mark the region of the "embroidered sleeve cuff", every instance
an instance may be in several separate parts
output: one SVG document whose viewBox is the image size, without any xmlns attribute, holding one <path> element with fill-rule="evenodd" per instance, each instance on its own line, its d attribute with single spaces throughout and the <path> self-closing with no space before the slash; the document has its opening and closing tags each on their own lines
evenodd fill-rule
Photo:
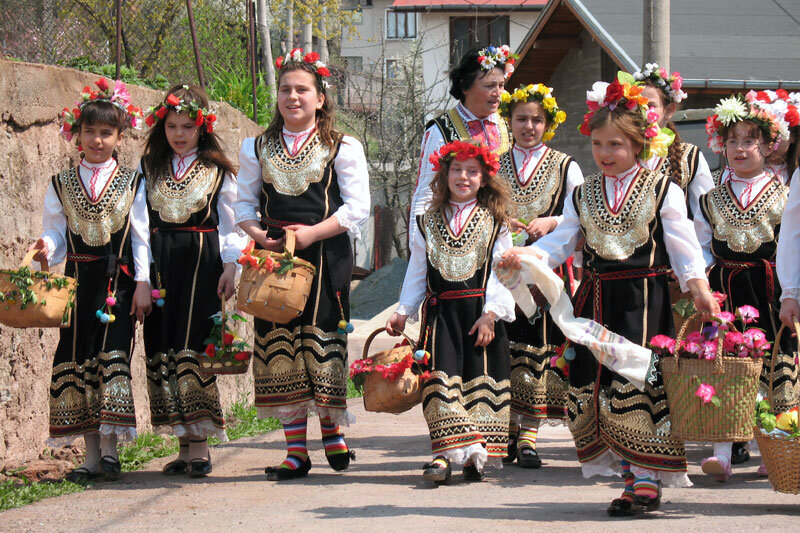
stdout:
<svg viewBox="0 0 800 533">
<path fill-rule="evenodd" d="M 247 210 L 237 210 L 235 213 L 235 223 L 238 224 L 242 222 L 250 220 L 254 220 L 258 221 L 260 218 L 259 214 L 255 211 L 249 209 Z"/>
<path fill-rule="evenodd" d="M 684 292 L 689 292 L 688 281 L 692 279 L 698 279 L 703 281 L 708 282 L 707 276 L 706 276 L 704 271 L 697 272 L 695 271 L 685 271 L 683 274 L 677 275 L 681 291 Z"/>
<path fill-rule="evenodd" d="M 348 234 L 351 239 L 361 239 L 361 229 L 360 224 L 354 221 L 349 220 L 346 216 L 342 214 L 337 211 L 333 215 L 341 227 L 346 228 Z"/>
<path fill-rule="evenodd" d="M 150 285 L 150 281 L 149 272 L 140 273 L 137 271 L 135 276 L 134 279 L 136 282 L 146 282 Z"/>
<path fill-rule="evenodd" d="M 780 301 L 787 299 L 792 299 L 800 301 L 800 288 L 783 288 L 782 293 L 780 297 Z"/>
<path fill-rule="evenodd" d="M 500 304 L 496 303 L 486 303 L 483 309 L 484 313 L 491 311 L 496 315 L 495 320 L 496 321 L 502 320 L 508 322 L 512 322 L 516 319 L 513 307 L 509 308 Z"/>
</svg>

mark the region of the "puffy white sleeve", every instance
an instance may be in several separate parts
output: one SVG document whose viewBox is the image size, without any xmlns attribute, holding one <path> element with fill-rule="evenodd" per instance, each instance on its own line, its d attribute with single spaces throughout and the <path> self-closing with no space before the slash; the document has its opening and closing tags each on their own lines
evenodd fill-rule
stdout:
<svg viewBox="0 0 800 533">
<path fill-rule="evenodd" d="M 234 205 L 237 199 L 237 177 L 229 172 L 225 172 L 217 203 L 218 227 L 220 250 L 220 255 L 223 263 L 235 263 L 241 254 L 241 250 L 247 246 L 248 236 L 235 224 Z"/>
<path fill-rule="evenodd" d="M 145 179 L 141 178 L 130 210 L 131 240 L 133 257 L 135 272 L 135 281 L 139 281 L 150 282 L 150 264 L 152 260 L 150 241 L 149 215 L 147 209 Z"/>
<path fill-rule="evenodd" d="M 554 230 L 529 246 L 546 261 L 551 268 L 555 268 L 565 262 L 568 257 L 572 255 L 581 233 L 580 220 L 574 205 L 572 196 L 565 199 L 562 220 Z"/>
<path fill-rule="evenodd" d="M 361 238 L 361 227 L 368 218 L 370 211 L 370 195 L 368 169 L 363 147 L 358 140 L 350 136 L 344 136 L 334 163 L 340 193 L 344 204 L 333 213 L 341 227 L 346 228 L 350 238 Z"/>
<path fill-rule="evenodd" d="M 794 172 L 790 182 L 791 186 L 788 198 L 782 218 L 777 250 L 776 265 L 777 275 L 782 289 L 780 300 L 791 298 L 800 301 L 800 263 L 797 259 L 797 253 L 800 248 L 800 168 Z"/>
<path fill-rule="evenodd" d="M 705 263 L 702 250 L 692 222 L 688 219 L 684 194 L 677 184 L 670 182 L 660 211 L 660 216 L 663 228 L 665 246 L 670 259 L 670 263 L 677 277 L 683 292 L 688 292 L 687 281 L 691 279 L 707 280 L 705 273 Z"/>
<path fill-rule="evenodd" d="M 713 234 L 713 229 L 711 225 L 706 219 L 704 214 L 700 208 L 698 203 L 698 210 L 695 212 L 693 222 L 695 232 L 702 250 L 705 263 L 707 268 L 711 267 L 715 262 L 711 249 Z"/>
<path fill-rule="evenodd" d="M 573 160 L 570 163 L 567 168 L 565 188 L 565 204 L 571 201 L 574 189 L 584 183 L 584 177 L 578 163 Z M 564 217 L 562 209 L 562 214 L 555 216 L 558 224 L 560 224 Z"/>
<path fill-rule="evenodd" d="M 423 300 L 426 292 L 427 273 L 426 248 L 425 238 L 421 232 L 417 231 L 414 235 L 414 239 L 410 247 L 410 256 L 396 312 L 409 317 L 409 321 L 413 322 L 417 320 L 419 307 Z"/>
<path fill-rule="evenodd" d="M 410 207 L 409 226 L 409 245 L 414 242 L 415 236 L 417 232 L 416 215 L 424 214 L 432 201 L 433 193 L 430 185 L 435 174 L 432 163 L 430 163 L 429 158 L 432 154 L 439 150 L 445 143 L 444 138 L 438 126 L 434 123 L 425 131 L 421 147 L 421 152 L 418 170 L 417 184 L 413 194 Z"/>
<path fill-rule="evenodd" d="M 493 270 L 487 282 L 485 302 L 483 308 L 484 313 L 491 311 L 495 313 L 496 319 L 511 322 L 515 321 L 515 300 L 509 290 L 499 282 Z M 511 233 L 505 225 L 501 229 L 499 234 L 495 242 L 492 252 L 493 262 L 500 260 L 503 252 L 512 246 L 512 238 Z"/>
<path fill-rule="evenodd" d="M 688 198 L 690 213 L 695 218 L 702 216 L 699 204 L 700 197 L 715 187 L 709 166 L 701 150 L 699 153 L 695 175 L 688 187 Z"/>
<path fill-rule="evenodd" d="M 55 265 L 64 261 L 66 255 L 67 245 L 66 240 L 67 222 L 61 202 L 51 181 L 49 185 L 45 196 L 42 219 L 43 232 L 42 233 L 42 239 L 46 244 L 48 251 L 47 257 L 49 265 Z"/>
<path fill-rule="evenodd" d="M 236 224 L 249 220 L 260 220 L 259 211 L 261 188 L 261 168 L 255 153 L 255 138 L 246 138 L 242 143 L 239 155 L 239 172 L 237 180 L 238 189 L 235 202 L 233 203 L 234 219 Z"/>
</svg>

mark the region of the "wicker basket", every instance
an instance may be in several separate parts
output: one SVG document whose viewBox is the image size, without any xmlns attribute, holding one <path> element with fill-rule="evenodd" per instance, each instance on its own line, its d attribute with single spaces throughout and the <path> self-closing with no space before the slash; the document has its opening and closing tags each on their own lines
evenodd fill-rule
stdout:
<svg viewBox="0 0 800 533">
<path fill-rule="evenodd" d="M 383 412 L 397 414 L 407 411 L 422 401 L 422 389 L 418 375 L 414 374 L 409 367 L 403 374 L 393 381 L 387 379 L 377 372 L 369 372 L 365 378 L 363 388 L 363 397 L 365 409 L 372 412 Z M 400 331 L 410 344 L 379 352 L 372 356 L 373 364 L 389 364 L 399 361 L 409 354 L 413 353 L 414 347 L 414 342 Z M 362 358 L 367 358 L 369 346 L 374 338 L 381 332 L 386 332 L 385 328 L 381 328 L 372 332 L 365 342 Z"/>
<path fill-rule="evenodd" d="M 237 305 L 240 310 L 260 319 L 280 324 L 285 324 L 301 315 L 308 299 L 314 275 L 316 269 L 312 264 L 299 258 L 294 258 L 295 266 L 283 274 L 254 268 L 249 265 L 244 266 L 240 281 L 237 298 Z M 281 253 L 264 250 L 254 250 L 253 255 L 260 257 L 272 257 L 275 262 L 285 257 L 285 253 Z M 286 230 L 286 253 L 295 254 L 295 233 L 291 230 Z"/>
<path fill-rule="evenodd" d="M 24 302 L 20 287 L 15 281 L 20 275 L 20 270 L 0 270 L 0 323 L 16 328 L 39 327 L 68 327 L 71 322 L 72 309 L 74 305 L 76 282 L 75 278 L 49 273 L 47 261 L 41 261 L 41 271 L 30 271 L 27 279 L 30 283 L 25 288 L 33 293 L 35 301 Z M 38 250 L 30 250 L 22 261 L 20 269 L 28 267 Z"/>
<path fill-rule="evenodd" d="M 800 439 L 788 439 L 784 437 L 764 434 L 757 426 L 754 431 L 762 458 L 766 465 L 770 483 L 775 491 L 790 494 L 800 494 Z M 779 350 L 779 341 L 786 326 L 782 326 L 775 338 L 770 370 L 770 387 L 768 393 L 768 400 L 772 406 L 773 400 L 772 384 L 776 361 Z M 800 326 L 795 319 L 794 328 L 800 340 Z"/>
<path fill-rule="evenodd" d="M 717 348 L 717 357 L 712 360 L 679 358 L 677 348 L 674 357 L 661 359 L 660 364 L 670 408 L 672 437 L 686 441 L 713 442 L 750 441 L 753 437 L 753 416 L 762 364 L 761 359 L 747 358 L 721 357 L 723 336 L 719 337 Z M 705 404 L 695 393 L 698 387 L 698 381 L 715 387 L 720 405 Z M 683 324 L 678 336 L 678 343 L 684 340 L 688 327 L 699 319 L 700 314 L 695 314 Z"/>
<path fill-rule="evenodd" d="M 198 354 L 198 358 L 200 367 L 200 372 L 206 376 L 230 374 L 241 374 L 246 373 L 250 365 L 250 361 L 252 357 L 252 352 L 238 352 L 246 354 L 246 358 L 236 358 L 237 354 L 231 353 L 212 358 L 204 353 Z M 228 320 L 226 313 L 226 304 L 224 296 L 220 294 L 221 304 L 221 320 L 223 335 L 226 330 L 226 324 Z"/>
</svg>

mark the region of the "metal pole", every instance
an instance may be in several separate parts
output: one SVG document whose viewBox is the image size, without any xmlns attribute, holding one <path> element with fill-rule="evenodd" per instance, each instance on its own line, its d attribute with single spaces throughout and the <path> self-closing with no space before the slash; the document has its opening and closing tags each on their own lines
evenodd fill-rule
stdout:
<svg viewBox="0 0 800 533">
<path fill-rule="evenodd" d="M 670 64 L 670 0 L 644 0 L 643 41 L 643 64 L 650 62 L 655 62 L 669 72 Z"/>
<path fill-rule="evenodd" d="M 196 27 L 191 0 L 186 0 L 187 11 L 194 52 L 196 67 L 198 74 L 198 80 L 201 87 L 205 90 L 206 85 L 205 82 L 204 73 L 201 61 L 200 52 L 197 39 Z"/>
<path fill-rule="evenodd" d="M 121 46 L 122 36 L 121 13 L 121 0 L 116 0 L 115 7 L 116 5 L 116 80 L 120 80 L 121 58 Z"/>
<path fill-rule="evenodd" d="M 252 83 L 253 113 L 253 121 L 257 123 L 257 84 L 258 82 L 256 72 L 256 50 L 257 48 L 255 26 L 255 5 L 252 1 L 248 1 L 248 54 L 249 58 Z"/>
</svg>

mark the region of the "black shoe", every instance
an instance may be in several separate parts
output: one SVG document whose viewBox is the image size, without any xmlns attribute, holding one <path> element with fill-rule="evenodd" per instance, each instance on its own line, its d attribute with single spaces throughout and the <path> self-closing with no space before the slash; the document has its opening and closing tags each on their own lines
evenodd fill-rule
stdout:
<svg viewBox="0 0 800 533">
<path fill-rule="evenodd" d="M 518 434 L 509 435 L 507 450 L 507 455 L 501 459 L 503 464 L 510 464 L 514 462 L 517 458 L 517 440 Z"/>
<path fill-rule="evenodd" d="M 105 478 L 112 481 L 118 480 L 121 475 L 121 465 L 118 459 L 109 455 L 101 457 L 100 464 L 100 469 Z"/>
<path fill-rule="evenodd" d="M 294 479 L 306 477 L 312 465 L 310 459 L 309 457 L 298 469 L 281 468 L 280 466 L 276 467 L 266 467 L 265 472 L 267 475 L 267 479 L 271 481 L 278 481 Z"/>
<path fill-rule="evenodd" d="M 180 459 L 176 459 L 166 464 L 162 469 L 162 474 L 170 476 L 171 475 L 181 475 L 188 474 L 190 470 L 189 464 L 184 460 Z"/>
<path fill-rule="evenodd" d="M 745 443 L 741 442 L 734 442 L 732 448 L 731 463 L 732 465 L 745 463 L 750 460 L 750 455 L 748 451 L 745 447 Z"/>
<path fill-rule="evenodd" d="M 520 467 L 537 469 L 542 467 L 542 462 L 536 450 L 528 446 L 523 446 L 518 449 L 517 453 L 518 463 Z"/>
<path fill-rule="evenodd" d="M 636 511 L 636 514 L 655 511 L 660 508 L 661 498 L 660 490 L 659 495 L 655 498 L 651 498 L 647 496 L 635 496 L 632 505 L 632 509 Z"/>
<path fill-rule="evenodd" d="M 65 475 L 63 479 L 72 483 L 79 484 L 85 484 L 101 475 L 100 473 L 93 473 L 85 467 L 79 467 L 72 470 Z"/>
<path fill-rule="evenodd" d="M 452 474 L 452 470 L 449 461 L 441 457 L 446 463 L 446 467 L 442 467 L 434 462 L 423 464 L 423 478 L 429 481 L 432 481 L 439 485 L 448 483 Z"/>
<path fill-rule="evenodd" d="M 332 455 L 326 455 L 329 464 L 333 470 L 338 471 L 342 471 L 348 468 L 351 460 L 355 460 L 356 455 L 354 450 L 349 450 L 345 453 L 341 453 Z"/>
<path fill-rule="evenodd" d="M 474 464 L 470 464 L 463 467 L 463 472 L 464 480 L 470 482 L 479 482 L 483 480 L 483 473 L 478 470 Z"/>
<path fill-rule="evenodd" d="M 195 478 L 204 477 L 208 475 L 212 470 L 212 466 L 209 452 L 206 459 L 195 458 L 190 461 L 191 469 L 188 476 Z"/>
<path fill-rule="evenodd" d="M 634 512 L 632 502 L 626 499 L 619 498 L 612 501 L 610 505 L 607 509 L 607 514 L 612 517 L 631 516 L 637 514 L 641 514 L 641 512 Z"/>
</svg>

